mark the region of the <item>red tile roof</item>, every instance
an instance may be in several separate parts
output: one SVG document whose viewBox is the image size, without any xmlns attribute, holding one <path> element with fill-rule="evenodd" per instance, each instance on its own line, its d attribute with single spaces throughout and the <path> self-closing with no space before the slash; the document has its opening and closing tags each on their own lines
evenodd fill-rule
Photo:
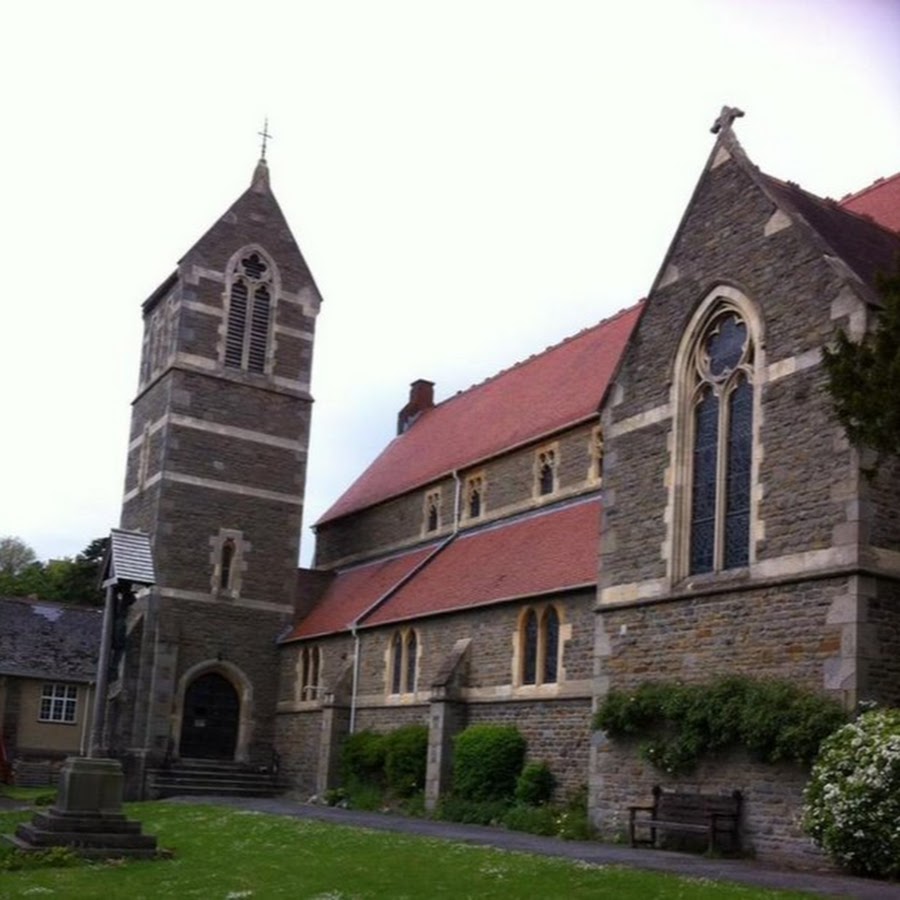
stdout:
<svg viewBox="0 0 900 900">
<path fill-rule="evenodd" d="M 369 467 L 316 523 L 325 523 L 423 485 L 454 471 L 583 421 L 596 414 L 643 307 L 643 301 L 533 357 L 423 412 L 409 430 L 393 439 Z"/>
<path fill-rule="evenodd" d="M 309 638 L 348 630 L 351 624 L 412 573 L 439 545 L 435 544 L 395 556 L 353 567 L 337 573 L 317 605 L 282 641 L 289 641 L 301 638 Z"/>
<path fill-rule="evenodd" d="M 524 597 L 555 593 L 583 586 L 595 586 L 597 582 L 600 517 L 600 500 L 597 494 L 571 504 L 544 510 L 474 531 L 461 533 L 361 624 L 367 627 L 485 605 Z"/>
<path fill-rule="evenodd" d="M 842 207 L 858 214 L 869 216 L 884 227 L 896 232 L 900 232 L 900 172 L 890 177 L 879 179 L 871 185 L 851 195 L 844 196 L 839 203 Z"/>
</svg>

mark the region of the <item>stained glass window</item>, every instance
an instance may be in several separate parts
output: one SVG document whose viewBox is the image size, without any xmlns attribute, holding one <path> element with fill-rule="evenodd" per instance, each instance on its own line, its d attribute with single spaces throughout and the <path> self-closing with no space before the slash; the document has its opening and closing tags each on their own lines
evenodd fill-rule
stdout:
<svg viewBox="0 0 900 900">
<path fill-rule="evenodd" d="M 544 617 L 542 633 L 545 646 L 543 683 L 556 683 L 558 675 L 559 617 L 555 608 L 551 606 L 547 610 Z"/>
<path fill-rule="evenodd" d="M 697 342 L 691 369 L 696 378 L 691 392 L 692 414 L 691 481 L 689 547 L 689 573 L 699 574 L 748 565 L 750 558 L 750 515 L 753 415 L 753 349 L 747 324 L 733 308 L 728 308 L 713 317 Z"/>
<path fill-rule="evenodd" d="M 522 678 L 522 684 L 535 684 L 537 671 L 538 637 L 538 627 L 537 616 L 534 610 L 529 610 L 527 614 L 523 633 L 524 637 Z"/>
<path fill-rule="evenodd" d="M 399 694 L 401 691 L 401 683 L 403 670 L 402 665 L 402 639 L 400 633 L 398 632 L 393 635 L 391 652 L 392 664 L 392 694 Z"/>
<path fill-rule="evenodd" d="M 406 675 L 404 687 L 405 692 L 414 692 L 416 680 L 417 648 L 417 639 L 415 631 L 411 631 L 407 633 L 406 650 Z"/>
</svg>

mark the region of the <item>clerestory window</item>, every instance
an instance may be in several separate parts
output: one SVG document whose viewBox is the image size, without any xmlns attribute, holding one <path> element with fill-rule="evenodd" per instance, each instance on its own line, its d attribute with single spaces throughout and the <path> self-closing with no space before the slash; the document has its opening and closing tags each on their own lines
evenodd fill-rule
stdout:
<svg viewBox="0 0 900 900">
<path fill-rule="evenodd" d="M 273 300 L 273 268 L 259 252 L 252 252 L 240 258 L 230 273 L 230 280 L 224 361 L 226 367 L 261 373 L 265 372 L 269 342 L 271 311 Z"/>
</svg>

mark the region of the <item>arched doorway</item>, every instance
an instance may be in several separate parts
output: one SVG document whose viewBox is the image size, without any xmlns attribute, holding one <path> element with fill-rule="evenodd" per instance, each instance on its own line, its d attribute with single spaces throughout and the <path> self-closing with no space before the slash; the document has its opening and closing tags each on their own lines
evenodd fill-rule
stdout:
<svg viewBox="0 0 900 900">
<path fill-rule="evenodd" d="M 229 680 L 217 672 L 208 672 L 194 679 L 185 690 L 179 755 L 184 758 L 222 759 L 233 760 L 237 743 L 240 713 L 240 699 L 237 691 Z"/>
</svg>

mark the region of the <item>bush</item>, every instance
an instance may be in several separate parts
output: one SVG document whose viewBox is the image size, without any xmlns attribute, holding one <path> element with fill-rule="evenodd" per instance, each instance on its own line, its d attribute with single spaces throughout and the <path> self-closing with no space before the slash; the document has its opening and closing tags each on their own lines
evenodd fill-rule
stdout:
<svg viewBox="0 0 900 900">
<path fill-rule="evenodd" d="M 454 748 L 453 784 L 455 794 L 463 800 L 479 801 L 511 798 L 515 793 L 517 779 L 522 769 L 526 748 L 526 741 L 514 726 L 474 725 L 467 728 L 455 737 Z"/>
<path fill-rule="evenodd" d="M 548 766 L 544 762 L 528 764 L 518 778 L 515 790 L 515 798 L 520 803 L 533 806 L 543 805 L 549 802 L 555 787 L 555 779 Z"/>
<path fill-rule="evenodd" d="M 508 809 L 503 816 L 502 822 L 508 829 L 537 835 L 550 836 L 556 836 L 558 832 L 557 821 L 560 812 L 548 806 L 541 806 L 517 804 Z"/>
<path fill-rule="evenodd" d="M 643 739 L 640 748 L 641 756 L 662 771 L 671 774 L 687 774 L 693 770 L 703 755 L 730 746 L 743 746 L 758 760 L 771 763 L 787 760 L 810 765 L 823 739 L 847 720 L 838 702 L 827 697 L 801 689 L 789 682 L 729 676 L 704 684 L 645 683 L 632 693 L 610 691 L 597 713 L 594 724 L 613 737 L 638 737 Z"/>
<path fill-rule="evenodd" d="M 900 878 L 900 734 L 900 709 L 865 711 L 856 722 L 845 725 L 823 743 L 805 791 L 804 827 L 807 832 L 837 863 L 855 874 L 893 879 Z"/>
<path fill-rule="evenodd" d="M 341 755 L 341 772 L 343 781 L 348 784 L 368 784 L 383 786 L 385 778 L 386 736 L 366 730 L 349 735 L 343 745 Z"/>
<path fill-rule="evenodd" d="M 397 797 L 408 797 L 416 792 L 424 789 L 427 765 L 428 729 L 425 725 L 410 725 L 397 729 L 384 737 L 385 753 L 384 770 L 388 787 Z"/>
<path fill-rule="evenodd" d="M 496 825 L 502 822 L 509 809 L 509 802 L 505 800 L 475 801 L 463 799 L 454 795 L 450 795 L 441 799 L 436 812 L 436 818 L 441 820 L 457 822 L 465 824 Z"/>
</svg>

